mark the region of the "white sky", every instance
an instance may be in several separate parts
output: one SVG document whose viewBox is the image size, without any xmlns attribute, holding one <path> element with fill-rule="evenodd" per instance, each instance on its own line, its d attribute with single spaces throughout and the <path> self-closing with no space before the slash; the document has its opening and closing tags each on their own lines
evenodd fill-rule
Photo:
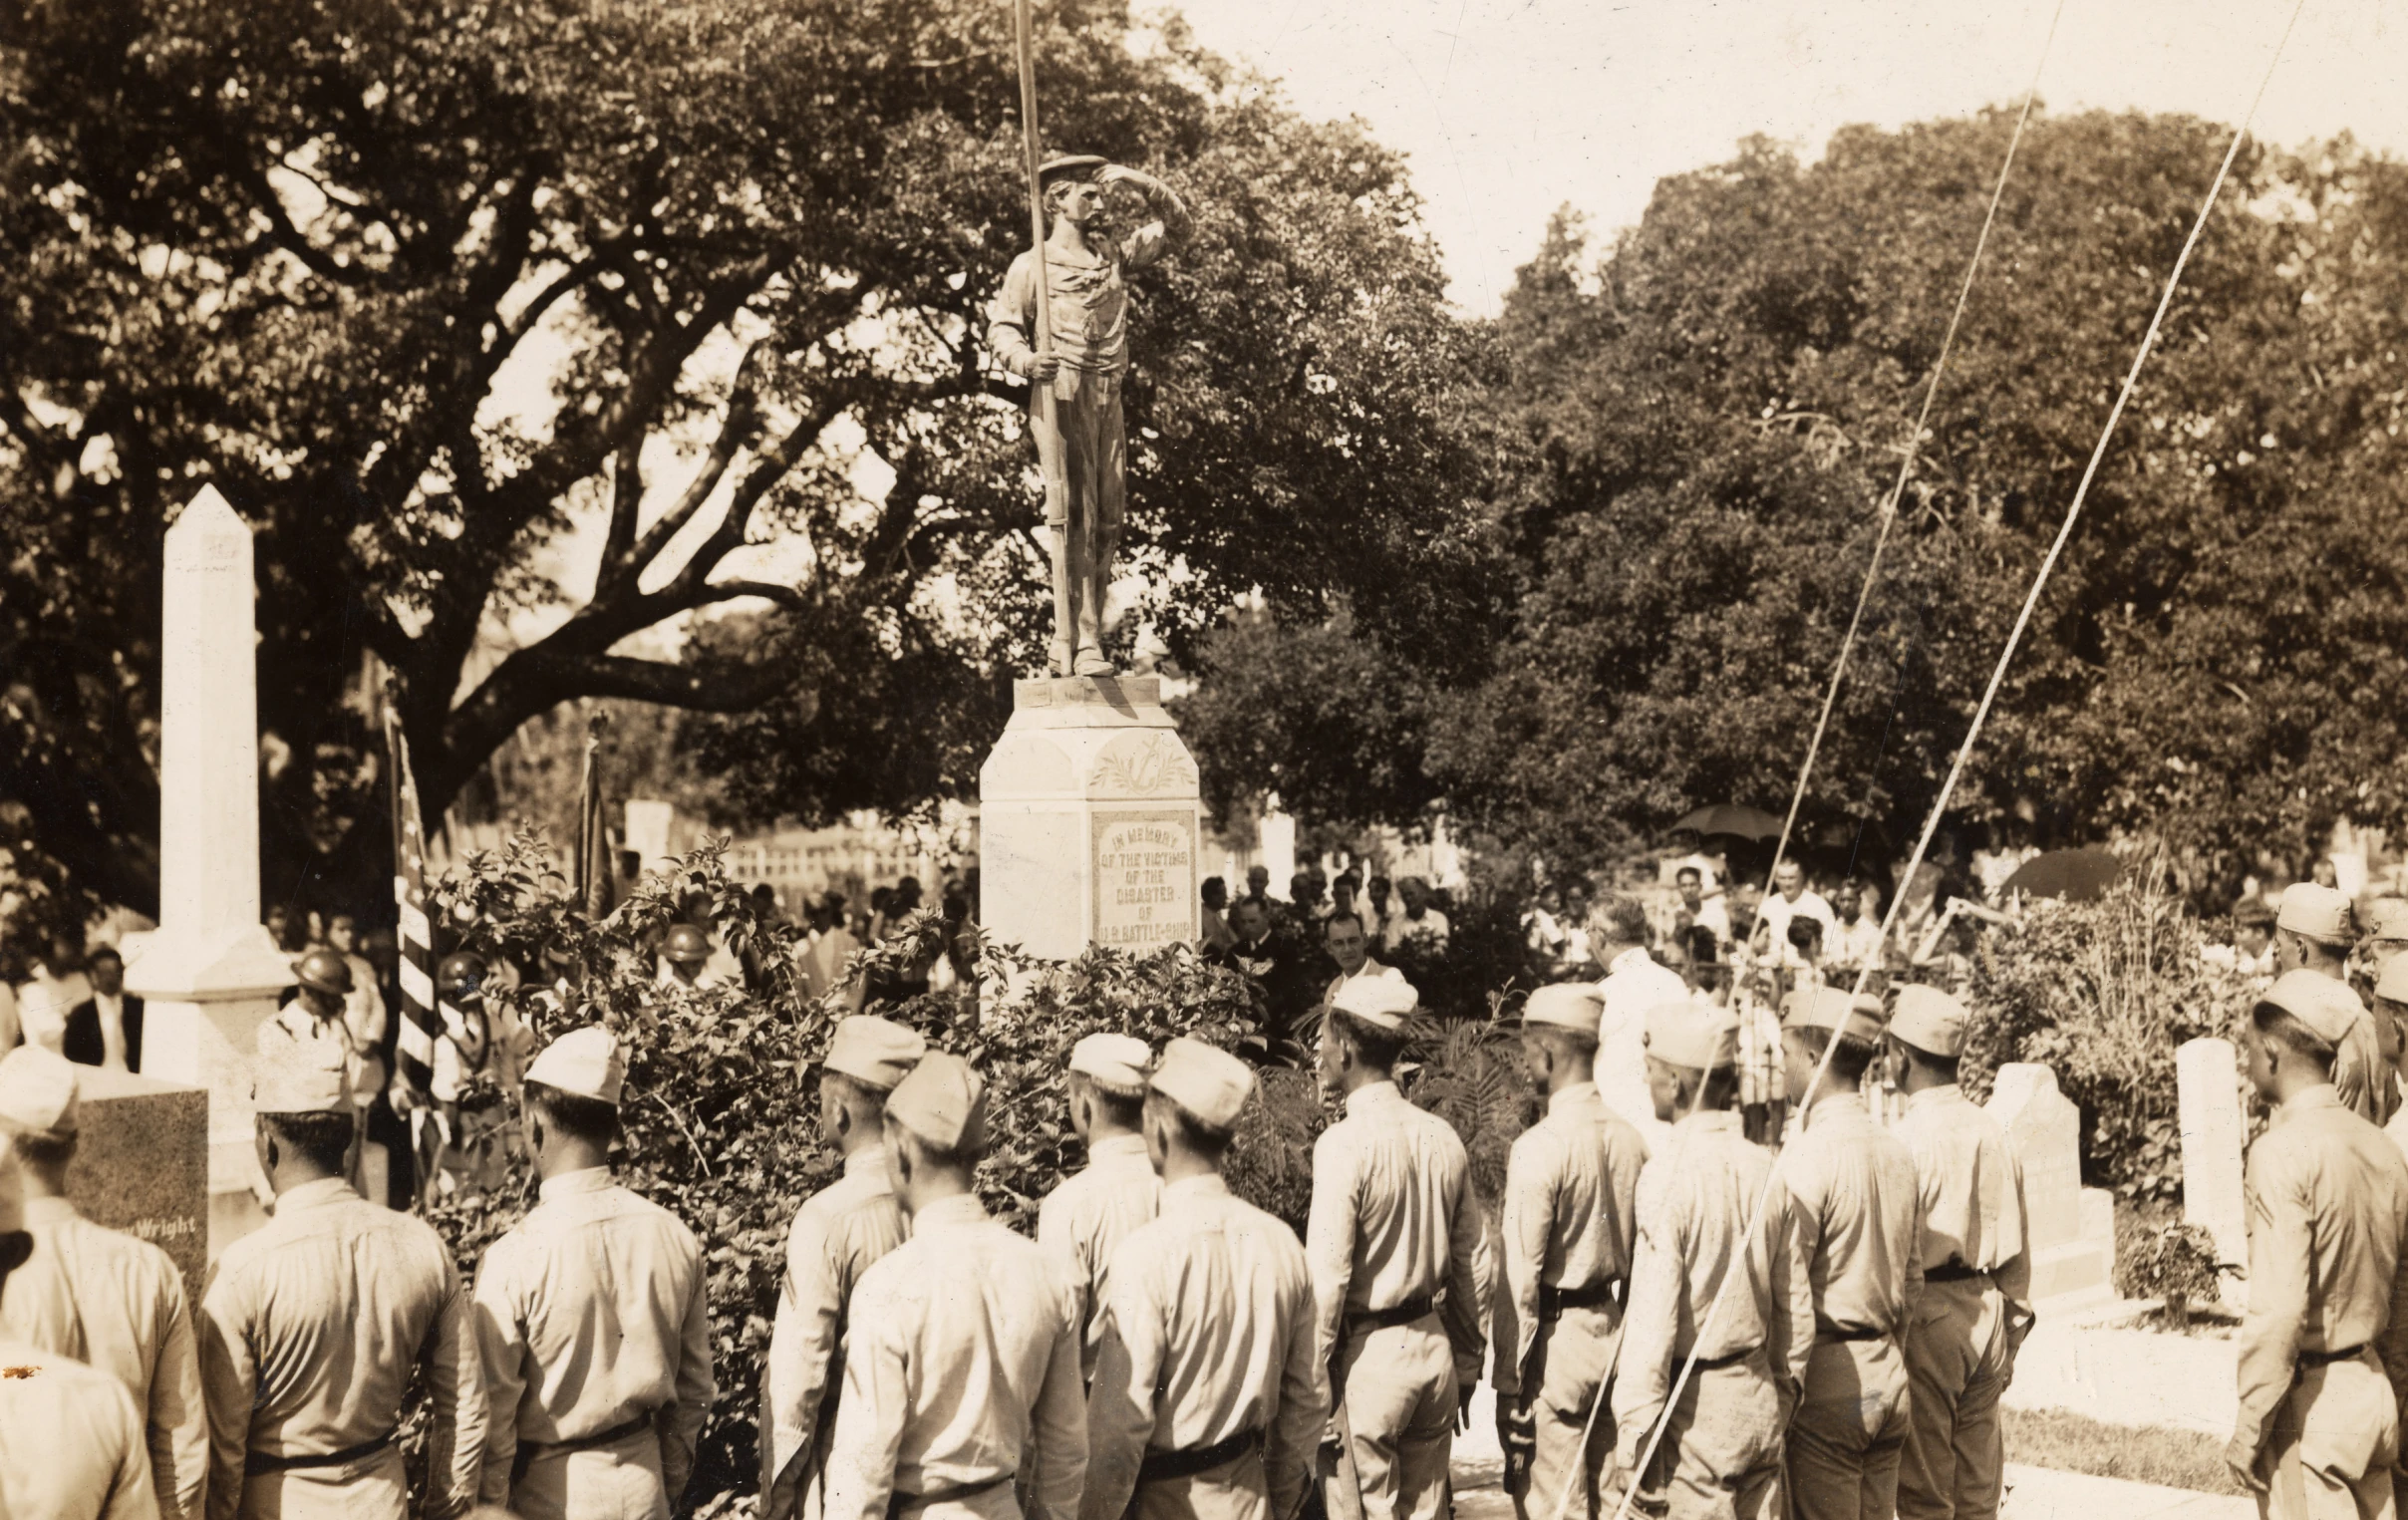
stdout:
<svg viewBox="0 0 2408 1520">
<path fill-rule="evenodd" d="M 1282 81 L 1293 104 L 1312 117 L 1361 116 L 1384 144 L 1406 152 L 1459 304 L 1490 315 L 1559 204 L 1573 203 L 1603 232 L 1638 221 L 1656 178 L 1728 158 L 1740 138 L 1761 132 L 1815 154 L 1836 127 L 1867 122 L 1885 126 L 2021 102 L 2056 0 L 1177 0 L 1202 43 Z M 2057 115 L 2094 107 L 2183 112 L 2229 123 L 2240 119 L 2290 8 L 2286 0 L 2068 0 L 2041 82 L 2041 99 Z M 2363 142 L 2408 155 L 2408 0 L 2308 0 L 2258 117 L 2260 135 L 2283 145 L 2349 130 Z"/>
</svg>

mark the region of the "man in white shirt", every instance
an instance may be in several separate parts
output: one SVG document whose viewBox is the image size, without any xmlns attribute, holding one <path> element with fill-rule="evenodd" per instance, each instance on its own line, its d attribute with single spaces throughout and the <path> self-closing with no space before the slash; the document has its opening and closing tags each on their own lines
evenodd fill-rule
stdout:
<svg viewBox="0 0 2408 1520">
<path fill-rule="evenodd" d="M 1441 952 L 1445 949 L 1449 932 L 1448 917 L 1431 903 L 1431 892 L 1427 881 L 1418 876 L 1408 876 L 1397 882 L 1397 890 L 1404 903 L 1403 909 L 1386 925 L 1386 943 L 1390 952 L 1404 942 L 1418 940 L 1431 952 Z"/>
<path fill-rule="evenodd" d="M 1687 913 L 1692 924 L 1707 929 L 1713 934 L 1718 949 L 1728 946 L 1733 935 L 1725 896 L 1717 888 L 1712 896 L 1707 897 L 1705 878 L 1700 868 L 1692 864 L 1681 864 L 1675 871 L 1674 881 L 1680 908 Z"/>
<path fill-rule="evenodd" d="M 1837 935 L 1826 941 L 1825 965 L 1828 970 L 1853 972 L 1869 967 L 1880 969 L 1884 963 L 1880 915 L 1874 894 L 1856 882 L 1844 882 L 1836 891 L 1838 926 Z"/>
<path fill-rule="evenodd" d="M 1354 911 L 1334 915 L 1324 924 L 1325 948 L 1338 973 L 1326 987 L 1323 1003 L 1333 1002 L 1347 982 L 1359 978 L 1402 980 L 1402 972 L 1378 962 L 1369 954 L 1368 941 L 1363 919 Z"/>
<path fill-rule="evenodd" d="M 1788 932 L 1792 918 L 1802 914 L 1820 921 L 1825 946 L 1833 945 L 1838 936 L 1838 919 L 1829 902 L 1819 894 L 1807 888 L 1803 870 L 1795 861 L 1784 860 L 1776 866 L 1773 877 L 1774 892 L 1759 908 L 1751 941 L 1758 954 L 1778 958 L 1778 964 L 1795 969 L 1805 963 L 1804 958 L 1791 944 Z"/>
<path fill-rule="evenodd" d="M 1648 950 L 1649 926 L 1644 908 L 1628 895 L 1613 893 L 1602 896 L 1592 908 L 1589 925 L 1593 950 L 1606 974 L 1596 987 L 1603 1006 L 1594 1077 L 1606 1105 L 1638 1130 L 1653 1151 L 1669 1134 L 1669 1125 L 1655 1118 L 1655 1103 L 1648 1086 L 1644 1015 L 1654 1006 L 1686 998 L 1689 990 L 1679 974 L 1656 962 Z"/>
</svg>

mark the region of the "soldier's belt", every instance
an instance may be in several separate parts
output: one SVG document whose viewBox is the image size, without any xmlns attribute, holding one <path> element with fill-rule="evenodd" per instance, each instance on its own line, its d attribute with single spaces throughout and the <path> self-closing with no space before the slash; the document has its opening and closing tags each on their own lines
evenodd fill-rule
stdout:
<svg viewBox="0 0 2408 1520">
<path fill-rule="evenodd" d="M 652 1426 L 658 1411 L 647 1410 L 609 1428 L 583 1436 L 551 1442 L 520 1441 L 513 1458 L 511 1477 L 513 1486 L 521 1479 L 537 1457 L 550 1452 L 575 1452 L 596 1449 L 612 1445 Z"/>
<path fill-rule="evenodd" d="M 390 1430 L 377 1438 L 332 1452 L 313 1454 L 271 1454 L 255 1451 L 246 1452 L 243 1468 L 247 1476 L 258 1476 L 294 1470 L 344 1465 L 378 1453 L 394 1442 L 399 1431 Z"/>
<path fill-rule="evenodd" d="M 1744 1364 L 1762 1349 L 1761 1343 L 1755 1346 L 1748 1347 L 1717 1358 L 1699 1358 L 1694 1365 L 1695 1370 L 1700 1372 L 1723 1369 Z"/>
<path fill-rule="evenodd" d="M 1561 1289 L 1542 1283 L 1539 1289 L 1540 1316 L 1543 1320 L 1554 1321 L 1567 1309 L 1601 1309 L 1611 1307 L 1615 1302 L 1615 1293 L 1623 1284 L 1623 1278 L 1614 1277 L 1576 1289 Z"/>
<path fill-rule="evenodd" d="M 1926 1269 L 1924 1276 L 1926 1283 L 1943 1283 L 1986 1279 L 1992 1275 L 1986 1270 L 1970 1267 L 1959 1261 L 1953 1260 L 1940 1266 Z"/>
<path fill-rule="evenodd" d="M 899 1490 L 892 1491 L 887 1511 L 890 1520 L 912 1508 L 922 1508 L 939 1503 L 959 1502 L 985 1494 L 1012 1482 L 1015 1475 L 1008 1473 L 995 1478 L 975 1483 L 945 1486 L 916 1493 Z"/>
<path fill-rule="evenodd" d="M 1351 1335 L 1359 1331 L 1392 1328 L 1411 1324 L 1433 1313 L 1436 1305 L 1430 1295 L 1415 1296 L 1386 1310 L 1349 1311 L 1346 1317 L 1347 1332 Z"/>
<path fill-rule="evenodd" d="M 1264 1433 L 1261 1428 L 1250 1428 L 1216 1443 L 1192 1449 L 1172 1451 L 1148 1449 L 1142 1458 L 1137 1480 L 1139 1485 L 1161 1482 L 1197 1475 L 1224 1466 L 1263 1445 Z"/>
<path fill-rule="evenodd" d="M 2298 1363 L 2303 1367 L 2319 1368 L 2359 1358 L 2367 1349 L 2367 1343 L 2361 1343 L 2347 1348 L 2327 1351 L 2313 1352 L 2302 1349 L 2296 1354 Z"/>
<path fill-rule="evenodd" d="M 1839 1343 L 1875 1342 L 1890 1339 L 1890 1332 L 1879 1328 L 1858 1326 L 1818 1328 L 1815 1339 L 1818 1344 Z"/>
</svg>

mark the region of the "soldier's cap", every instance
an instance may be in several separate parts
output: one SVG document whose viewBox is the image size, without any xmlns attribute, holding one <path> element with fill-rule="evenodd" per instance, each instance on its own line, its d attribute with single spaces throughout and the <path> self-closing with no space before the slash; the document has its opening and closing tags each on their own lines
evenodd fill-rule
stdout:
<svg viewBox="0 0 2408 1520">
<path fill-rule="evenodd" d="M 1599 1032 L 1603 1015 L 1602 998 L 1595 984 L 1564 983 L 1544 985 L 1532 991 L 1524 1007 L 1523 1020 L 1524 1027 L 1545 1026 L 1565 1028 L 1596 1036 Z"/>
<path fill-rule="evenodd" d="M 2386 896 L 2374 900 L 2366 906 L 2367 937 L 2380 942 L 2408 942 L 2408 899 Z"/>
<path fill-rule="evenodd" d="M 1819 1029 L 1871 1043 L 1879 1043 L 1885 1023 L 1880 999 L 1869 995 L 1854 999 L 1848 991 L 1835 987 L 1801 988 L 1789 994 L 1782 1004 L 1781 1029 L 1790 1030 Z"/>
<path fill-rule="evenodd" d="M 1092 179 L 1095 170 L 1105 166 L 1109 160 L 1103 156 L 1090 154 L 1056 154 L 1042 161 L 1038 173 L 1040 187 L 1048 186 L 1059 178 Z"/>
<path fill-rule="evenodd" d="M 1887 1032 L 1905 1044 L 1934 1057 L 1951 1060 L 1961 1057 L 1970 1013 L 1958 999 L 1939 988 L 1911 984 L 1899 991 Z"/>
<path fill-rule="evenodd" d="M 681 923 L 670 928 L 664 943 L 663 956 L 672 962 L 684 964 L 696 964 L 708 961 L 711 953 L 710 943 L 703 931 L 694 925 Z"/>
<path fill-rule="evenodd" d="M 2342 982 L 2312 970 L 2300 969 L 2281 974 L 2258 999 L 2256 1007 L 2270 1007 L 2289 1015 L 2324 1042 L 2337 1048 L 2365 1012 L 2355 993 Z"/>
<path fill-rule="evenodd" d="M 1673 1065 L 1706 1072 L 1735 1064 L 1739 1022 L 1734 1014 L 1702 998 L 1684 997 L 1657 1004 L 1646 1013 L 1644 1023 L 1648 1055 Z"/>
<path fill-rule="evenodd" d="M 1335 1008 L 1377 1028 L 1392 1032 L 1401 1031 L 1410 1015 L 1418 1008 L 1418 992 L 1401 978 L 1379 977 L 1350 977 L 1343 982 L 1332 1003 Z"/>
<path fill-rule="evenodd" d="M 303 1040 L 278 1043 L 252 1060 L 252 1102 L 256 1112 L 275 1114 L 348 1112 L 352 1106 L 341 1043 L 329 1040 Z"/>
<path fill-rule="evenodd" d="M 2345 943 L 2353 938 L 2351 900 L 2337 889 L 2324 887 L 2312 882 L 2298 882 L 2284 888 L 2276 921 L 2277 928 L 2298 933 L 2309 939 L 2329 944 Z"/>
<path fill-rule="evenodd" d="M 1188 1037 L 1178 1037 L 1168 1042 L 1149 1079 L 1151 1087 L 1203 1124 L 1225 1134 L 1233 1131 L 1257 1080 L 1247 1064 L 1226 1052 Z"/>
<path fill-rule="evenodd" d="M 942 1051 L 930 1051 L 893 1090 L 886 1103 L 886 1117 L 929 1145 L 948 1152 L 974 1148 L 984 1141 L 986 1112 L 986 1084 L 963 1059 Z"/>
<path fill-rule="evenodd" d="M 538 1054 L 524 1072 L 524 1081 L 540 1083 L 562 1093 L 588 1098 L 616 1106 L 620 1103 L 626 1072 L 626 1061 L 616 1039 L 600 1025 L 589 1025 L 563 1035 Z"/>
<path fill-rule="evenodd" d="M 854 1014 L 836 1023 L 823 1067 L 879 1090 L 892 1091 L 926 1054 L 926 1041 L 915 1031 L 878 1016 Z"/>
<path fill-rule="evenodd" d="M 1147 1084 L 1147 1071 L 1154 1054 L 1144 1041 L 1124 1034 L 1097 1032 L 1081 1038 L 1072 1049 L 1067 1070 L 1084 1075 L 1108 1092 L 1127 1097 L 1141 1096 Z"/>
<path fill-rule="evenodd" d="M 2408 954 L 2396 956 L 2385 965 L 2375 985 L 2375 995 L 2379 1000 L 2408 1005 Z"/>
<path fill-rule="evenodd" d="M 78 1075 L 74 1064 L 44 1047 L 26 1044 L 0 1059 L 0 1133 L 15 1133 L 61 1140 L 76 1133 L 78 1125 Z"/>
</svg>

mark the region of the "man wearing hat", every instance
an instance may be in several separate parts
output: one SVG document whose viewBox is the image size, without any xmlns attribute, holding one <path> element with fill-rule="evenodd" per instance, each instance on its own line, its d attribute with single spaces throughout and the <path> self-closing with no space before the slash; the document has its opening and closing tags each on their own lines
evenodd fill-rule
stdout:
<svg viewBox="0 0 2408 1520">
<path fill-rule="evenodd" d="M 0 1514 L 59 1520 L 150 1520 L 159 1514 L 140 1417 L 125 1387 L 115 1378 L 54 1351 L 20 1341 L 10 1329 L 0 1324 Z M 15 1135 L 0 1129 L 0 1296 L 35 1247 L 26 1223 Z"/>
<path fill-rule="evenodd" d="M 2408 1032 L 2408 956 L 2393 956 L 2383 967 L 2374 985 L 2374 1006 L 2377 1017 L 2390 1019 L 2397 1026 Z M 2386 1123 L 2385 1130 L 2408 1156 L 2408 1107 L 2403 1107 Z M 2397 1064 L 2400 1083 L 2408 1088 L 2408 1050 L 2404 1050 Z"/>
<path fill-rule="evenodd" d="M 1142 1120 L 1148 1153 L 1163 1182 L 1163 1216 L 1133 1231 L 1115 1253 L 1103 1308 L 1101 1352 L 1086 1413 L 1089 1451 L 1080 1520 L 1293 1520 L 1305 1503 L 1325 1414 L 1316 1353 L 1313 1289 L 1302 1249 L 1284 1223 L 1232 1195 L 1220 1172 L 1256 1078 L 1243 1061 L 1199 1041 L 1170 1040 L 1150 1079 Z"/>
<path fill-rule="evenodd" d="M 1772 1164 L 1768 1152 L 1746 1140 L 1732 1106 L 1737 1094 L 1737 1017 L 1701 998 L 1660 1003 L 1645 1016 L 1649 1077 L 1658 1118 L 1672 1125 L 1668 1139 L 1653 1156 L 1637 1192 L 1639 1226 L 1624 1334 L 1612 1398 L 1619 1466 L 1656 1505 L 1669 1505 L 1669 1515 L 1769 1520 L 1785 1516 L 1781 1436 L 1796 1405 L 1812 1332 L 1813 1307 L 1778 1189 L 1767 1194 Z M 1666 1415 L 1673 1385 L 1693 1355 L 1695 1368 Z M 1665 1428 L 1645 1471 L 1640 1461 L 1660 1418 Z M 1745 1233 L 1759 1196 L 1767 1203 L 1753 1237 Z"/>
<path fill-rule="evenodd" d="M 691 1474 L 696 1442 L 715 1393 L 706 1273 L 696 1237 L 670 1212 L 613 1183 L 606 1155 L 617 1130 L 626 1066 L 615 1038 L 598 1025 L 568 1032 L 539 1053 L 524 1077 L 523 1102 L 527 1139 L 540 1183 L 537 1206 L 486 1251 L 475 1284 L 478 1338 L 493 1419 L 480 1484 L 482 1502 L 505 1506 L 526 1520 L 666 1520 Z"/>
<path fill-rule="evenodd" d="M 708 936 L 701 928 L 689 923 L 676 923 L 668 929 L 660 952 L 657 984 L 664 989 L 697 991 L 706 990 L 722 985 L 720 976 L 707 969 L 714 950 Z"/>
<path fill-rule="evenodd" d="M 228 1246 L 216 1264 L 204 1302 L 200 1361 L 213 1440 L 205 1503 L 212 1520 L 379 1516 L 400 1520 L 410 1510 L 398 1433 L 405 1393 L 415 1371 L 424 1376 L 429 1402 L 428 1484 L 420 1505 L 432 1515 L 459 1515 L 472 1506 L 486 1428 L 486 1394 L 479 1377 L 469 1302 L 445 1241 L 425 1221 L 362 1200 L 344 1176 L 355 1127 L 342 1049 L 329 1043 L 297 1043 L 259 1060 L 254 1070 L 255 1152 L 277 1200 L 271 1221 Z"/>
<path fill-rule="evenodd" d="M 818 1520 L 823 1508 L 827 1458 L 840 1391 L 847 1303 L 864 1272 L 905 1240 L 906 1224 L 889 1178 L 883 1137 L 887 1096 L 925 1055 L 925 1043 L 915 1031 L 876 1016 L 852 1016 L 837 1023 L 819 1080 L 820 1128 L 842 1152 L 843 1175 L 799 1207 L 788 1235 L 786 1261 L 763 1377 L 761 1520 L 782 1520 L 795 1513 Z"/>
<path fill-rule="evenodd" d="M 1331 1520 L 1432 1520 L 1447 1509 L 1451 1435 L 1477 1381 L 1484 1359 L 1490 1275 L 1486 1232 L 1469 1184 L 1467 1152 L 1451 1125 L 1405 1100 L 1392 1077 L 1418 994 L 1402 980 L 1353 979 L 1342 988 L 1323 1025 L 1319 1061 L 1324 1090 L 1345 1095 L 1346 1115 L 1316 1140 L 1306 1251 L 1316 1298 L 1317 1356 L 1330 1370 L 1336 1445 L 1323 1487 Z"/>
<path fill-rule="evenodd" d="M 989 310 L 988 344 L 1005 370 L 1032 382 L 1030 420 L 1046 487 L 1046 522 L 1052 530 L 1054 600 L 1054 672 L 1056 676 L 1112 674 L 1100 647 L 1101 616 L 1125 512 L 1125 448 L 1120 391 L 1128 367 L 1126 272 L 1148 266 L 1185 235 L 1189 216 L 1176 194 L 1154 177 L 1091 155 L 1063 155 L 1042 164 L 1038 176 L 1050 223 L 1044 247 L 1018 254 Z M 1106 188 L 1118 184 L 1136 189 L 1152 218 L 1130 229 L 1105 226 Z M 1038 273 L 1043 260 L 1051 332 L 1038 334 Z M 1051 409 L 1040 404 L 1041 389 L 1052 391 Z"/>
<path fill-rule="evenodd" d="M 65 1187 L 78 1138 L 78 1075 L 75 1064 L 40 1047 L 21 1047 L 0 1060 L 0 1134 L 10 1134 L 23 1185 L 25 1223 L 33 1238 L 33 1254 L 0 1297 L 0 1336 L 82 1362 L 124 1383 L 140 1411 L 160 1513 L 172 1520 L 198 1520 L 210 1446 L 194 1331 L 180 1272 L 164 1252 L 148 1242 L 82 1219 Z"/>
<path fill-rule="evenodd" d="M 910 1221 L 911 1237 L 868 1269 L 855 1291 L 826 1492 L 828 1520 L 1019 1520 L 1013 1480 L 1024 1475 L 1034 1520 L 1073 1520 L 1084 1474 L 1086 1446 L 1079 1353 L 1068 1294 L 1046 1250 L 989 1218 L 972 1189 L 972 1174 L 985 1149 L 985 1083 L 966 1063 L 948 1053 L 930 1052 L 889 1095 L 885 1116 L 887 1161 L 896 1197 Z"/>
<path fill-rule="evenodd" d="M 2304 970 L 2326 977 L 2347 990 L 2347 962 L 2356 939 L 2350 899 L 2337 889 L 2302 881 L 2283 889 L 2273 947 L 2281 972 Z M 2337 1045 L 2332 1080 L 2341 1102 L 2378 1126 L 2386 1122 L 2399 1105 L 2399 1093 L 2392 1079 L 2390 1052 L 2397 1047 L 2387 1040 L 2352 991 L 2348 999 L 2359 1008 Z"/>
<path fill-rule="evenodd" d="M 2399 1434 L 2397 1404 L 2385 1368 L 2401 1353 L 2394 1319 L 2408 1309 L 2408 1278 L 2402 1275 L 2401 1242 L 2408 1229 L 2408 1160 L 2361 1116 L 2343 1105 L 2330 1082 L 2336 1049 L 2365 1011 L 2343 985 L 2315 971 L 2293 970 L 2278 978 L 2254 1008 L 2247 1042 L 2249 1078 L 2275 1110 L 2268 1128 L 2250 1149 L 2245 1187 L 2251 1221 L 2250 1302 L 2239 1336 L 2239 1410 L 2226 1461 L 2272 1517 L 2391 1514 Z"/>
<path fill-rule="evenodd" d="M 1513 1141 L 1503 1195 L 1501 1225 L 1505 1292 L 1499 1295 L 1495 1372 L 1501 1440 L 1530 1454 L 1529 1513 L 1550 1520 L 1559 1514 L 1590 1520 L 1601 1510 L 1604 1466 L 1614 1447 L 1614 1423 L 1601 1409 L 1619 1346 L 1637 1227 L 1636 1195 L 1649 1149 L 1637 1130 L 1604 1102 L 1594 1078 L 1602 1001 L 1594 984 L 1560 984 L 1536 988 L 1524 1008 L 1521 1039 L 1524 1067 L 1547 1102 L 1546 1117 Z M 1578 1506 L 1565 1505 L 1570 1491 L 1578 1491 Z"/>
<path fill-rule="evenodd" d="M 1893 1081 L 1906 1096 L 1906 1115 L 1894 1131 L 1915 1158 L 1922 1225 L 1918 1260 L 1925 1282 L 1903 1346 L 1910 1382 L 1910 1429 L 1899 1476 L 1898 1507 L 1902 1520 L 1994 1520 L 2001 1499 L 2004 1456 L 1997 1403 L 2011 1376 L 2015 1353 L 2033 1321 L 2021 1168 L 2000 1124 L 1963 1095 L 1956 1078 L 1969 1013 L 1957 999 L 1936 988 L 1913 984 L 1900 990 L 1887 1032 Z"/>
<path fill-rule="evenodd" d="M 1819 986 L 1792 992 L 1783 1004 L 1782 1039 L 1789 1101 L 1802 1113 L 1798 1134 L 1781 1152 L 1775 1172 L 1812 1298 L 1813 1316 L 1800 1398 L 1787 1436 L 1786 1475 L 1795 1520 L 1888 1520 L 1896 1511 L 1901 1456 L 1909 1432 L 1908 1375 L 1900 1343 L 1922 1283 L 1917 1169 L 1910 1149 L 1873 1122 L 1863 1095 L 1864 1079 L 1883 1050 L 1881 1001 Z"/>
<path fill-rule="evenodd" d="M 1144 1041 L 1122 1034 L 1094 1033 L 1076 1042 L 1068 1062 L 1067 1100 L 1071 1126 L 1086 1148 L 1088 1166 L 1059 1183 L 1041 1205 L 1036 1238 L 1054 1256 L 1069 1292 L 1081 1343 L 1083 1375 L 1092 1380 L 1100 1333 L 1097 1311 L 1105 1298 L 1108 1266 L 1117 1247 L 1130 1232 L 1155 1219 L 1162 1189 L 1139 1128 L 1152 1053 Z"/>
<path fill-rule="evenodd" d="M 356 1140 L 346 1159 L 345 1175 L 365 1197 L 369 1192 L 366 1158 L 360 1141 L 365 1109 L 381 1089 L 383 1079 L 381 1055 L 361 1048 L 347 1019 L 355 987 L 351 967 L 343 956 L 328 948 L 309 951 L 293 963 L 297 984 L 296 996 L 258 1026 L 254 1036 L 254 1057 L 272 1065 L 283 1065 L 296 1051 L 305 1065 L 337 1058 L 343 1066 L 345 1110 L 353 1116 Z M 254 1179 L 254 1190 L 261 1190 L 261 1179 Z"/>
</svg>

